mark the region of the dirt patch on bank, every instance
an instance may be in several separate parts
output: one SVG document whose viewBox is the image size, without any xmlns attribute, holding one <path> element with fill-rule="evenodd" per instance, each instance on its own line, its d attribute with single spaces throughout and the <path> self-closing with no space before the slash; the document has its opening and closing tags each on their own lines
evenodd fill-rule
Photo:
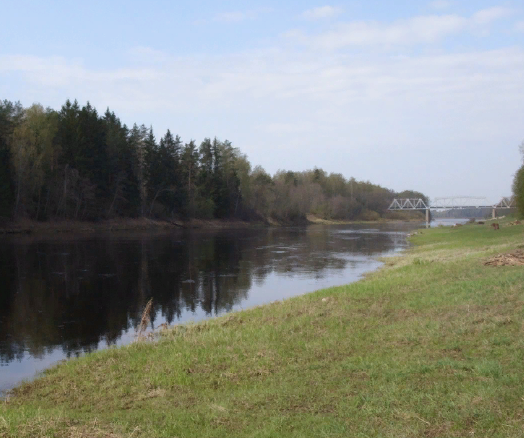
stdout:
<svg viewBox="0 0 524 438">
<path fill-rule="evenodd" d="M 493 257 L 485 262 L 484 265 L 489 266 L 524 266 L 524 250 L 519 249 L 514 252 L 505 254 L 500 254 Z"/>
</svg>

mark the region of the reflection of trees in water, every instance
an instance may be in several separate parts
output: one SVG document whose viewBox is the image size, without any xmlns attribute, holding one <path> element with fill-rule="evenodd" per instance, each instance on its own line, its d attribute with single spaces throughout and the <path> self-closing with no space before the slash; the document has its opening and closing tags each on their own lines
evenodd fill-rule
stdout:
<svg viewBox="0 0 524 438">
<path fill-rule="evenodd" d="M 324 227 L 303 228 L 207 232 L 139 238 L 90 238 L 78 240 L 67 239 L 51 242 L 32 240 L 10 240 L 0 244 L 0 273 L 2 280 L 0 298 L 0 360 L 6 362 L 21 359 L 26 349 L 35 357 L 43 357 L 59 345 L 67 356 L 96 349 L 101 340 L 113 345 L 125 331 L 133 331 L 139 321 L 142 310 L 150 297 L 154 298 L 152 326 L 161 316 L 170 324 L 187 312 L 195 312 L 201 308 L 208 316 L 228 311 L 247 298 L 253 281 L 260 285 L 271 272 L 280 275 L 308 275 L 312 278 L 322 277 L 328 269 L 344 269 L 348 262 L 346 254 L 372 255 L 392 248 L 402 236 L 385 234 L 341 236 Z"/>
</svg>

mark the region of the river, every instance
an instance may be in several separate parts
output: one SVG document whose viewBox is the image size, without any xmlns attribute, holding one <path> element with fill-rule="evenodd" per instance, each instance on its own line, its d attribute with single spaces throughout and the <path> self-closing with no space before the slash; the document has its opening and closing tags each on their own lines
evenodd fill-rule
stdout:
<svg viewBox="0 0 524 438">
<path fill-rule="evenodd" d="M 350 283 L 381 266 L 376 257 L 393 255 L 407 247 L 406 233 L 424 224 L 392 223 L 378 225 L 322 226 L 212 231 L 208 230 L 134 234 L 104 233 L 79 236 L 73 235 L 7 237 L 0 239 L 0 392 L 4 392 L 23 380 L 32 378 L 44 369 L 61 360 L 113 345 L 122 345 L 133 341 L 141 313 L 148 300 L 154 298 L 150 330 L 164 323 L 173 324 L 199 320 L 302 294 L 322 288 Z"/>
</svg>

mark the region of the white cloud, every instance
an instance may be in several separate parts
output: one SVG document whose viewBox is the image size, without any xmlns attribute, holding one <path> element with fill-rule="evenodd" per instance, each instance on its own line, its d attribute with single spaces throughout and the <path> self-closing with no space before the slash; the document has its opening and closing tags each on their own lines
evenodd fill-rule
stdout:
<svg viewBox="0 0 524 438">
<path fill-rule="evenodd" d="M 85 68 L 81 63 L 70 60 L 63 57 L 52 57 L 46 58 L 31 56 L 15 55 L 13 56 L 5 55 L 0 57 L 0 72 L 7 72 L 11 71 L 25 74 L 33 82 L 41 83 L 43 85 L 55 86 L 60 87 L 69 85 L 77 81 L 81 81 L 85 80 L 94 83 L 108 83 L 124 81 L 136 81 L 145 82 L 159 79 L 160 72 L 152 68 L 121 68 L 109 70 L 90 70 Z"/>
<path fill-rule="evenodd" d="M 164 52 L 157 50 L 151 48 L 146 46 L 137 46 L 128 50 L 128 54 L 132 56 L 134 59 L 151 61 L 156 62 L 162 62 L 167 60 L 167 56 Z"/>
<path fill-rule="evenodd" d="M 264 14 L 274 11 L 270 8 L 260 8 L 252 10 L 244 11 L 232 11 L 219 13 L 210 19 L 204 19 L 195 21 L 194 24 L 205 24 L 210 22 L 227 23 L 237 23 L 242 22 L 248 20 L 253 20 Z"/>
<path fill-rule="evenodd" d="M 512 10 L 508 8 L 500 7 L 494 7 L 485 9 L 479 11 L 473 15 L 472 19 L 474 23 L 483 25 L 484 24 L 488 24 L 499 19 L 507 17 L 512 14 Z"/>
<path fill-rule="evenodd" d="M 301 42 L 322 50 L 334 50 L 349 46 L 358 46 L 381 45 L 387 46 L 396 45 L 407 45 L 433 42 L 447 35 L 458 32 L 466 26 L 468 20 L 456 15 L 444 15 L 442 16 L 424 16 L 416 17 L 406 20 L 402 20 L 389 24 L 373 21 L 355 21 L 338 25 L 331 30 L 326 32 L 310 36 L 298 31 L 287 35 Z"/>
<path fill-rule="evenodd" d="M 325 6 L 321 7 L 318 7 L 307 10 L 302 13 L 302 17 L 308 19 L 312 20 L 329 18 L 338 15 L 342 12 L 341 8 L 330 6 Z"/>
<path fill-rule="evenodd" d="M 451 2 L 446 0 L 436 0 L 429 3 L 430 7 L 434 9 L 438 9 L 440 10 L 449 8 L 451 6 Z"/>
<path fill-rule="evenodd" d="M 96 96 L 100 93 L 133 101 L 132 108 L 139 109 L 143 105 L 139 97 L 126 95 L 126 91 L 136 86 L 148 100 L 159 102 L 159 110 L 165 101 L 172 101 L 171 109 L 193 115 L 206 108 L 239 107 L 248 112 L 268 111 L 276 117 L 267 125 L 273 130 L 284 131 L 296 121 L 289 121 L 290 107 L 297 109 L 301 119 L 315 118 L 322 110 L 329 113 L 331 108 L 344 109 L 333 121 L 346 119 L 349 113 L 352 117 L 360 114 L 358 107 L 371 109 L 376 101 L 382 107 L 413 109 L 423 104 L 426 111 L 431 111 L 430 102 L 437 102 L 456 114 L 460 112 L 457 108 L 489 109 L 493 101 L 506 102 L 508 107 L 524 98 L 524 86 L 520 78 L 524 71 L 524 50 L 510 49 L 432 56 L 404 57 L 392 56 L 369 56 L 350 58 L 343 56 L 320 56 L 316 53 L 279 49 L 249 52 L 227 56 L 174 57 L 164 54 L 168 62 L 159 66 L 147 68 L 127 68 L 96 70 L 60 57 L 49 58 L 21 56 L 0 56 L 0 74 L 11 72 L 21 75 L 33 88 L 53 86 L 58 90 L 67 90 L 67 95 L 74 94 L 76 89 L 90 88 Z M 185 65 L 184 69 L 174 69 L 176 65 Z M 208 65 L 213 65 L 213 73 L 209 73 Z M 257 103 L 256 109 L 248 102 Z M 153 60 L 158 54 L 153 50 Z M 288 114 L 280 121 L 282 113 Z"/>
<path fill-rule="evenodd" d="M 222 22 L 239 22 L 244 20 L 250 17 L 253 17 L 254 15 L 247 12 L 242 12 L 236 11 L 238 12 L 228 12 L 217 14 L 213 19 L 213 21 Z"/>
<path fill-rule="evenodd" d="M 522 21 L 520 21 L 515 24 L 515 30 L 519 32 L 524 32 L 524 20 Z"/>
<path fill-rule="evenodd" d="M 374 21 L 353 21 L 334 25 L 331 30 L 309 35 L 299 30 L 294 30 L 284 35 L 289 39 L 321 50 L 334 50 L 354 46 L 382 46 L 389 47 L 401 45 L 411 45 L 433 43 L 451 35 L 467 30 L 476 32 L 481 31 L 487 31 L 486 26 L 499 19 L 506 17 L 512 12 L 508 9 L 496 7 L 479 11 L 469 18 L 460 16 L 456 14 L 418 16 L 389 23 Z"/>
</svg>

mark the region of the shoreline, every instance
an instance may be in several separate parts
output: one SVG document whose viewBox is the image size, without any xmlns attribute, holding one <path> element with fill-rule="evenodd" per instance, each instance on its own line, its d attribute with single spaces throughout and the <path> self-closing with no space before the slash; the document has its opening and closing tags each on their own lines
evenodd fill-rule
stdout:
<svg viewBox="0 0 524 438">
<path fill-rule="evenodd" d="M 310 225 L 314 224 L 323 225 L 345 225 L 368 224 L 395 223 L 410 223 L 423 222 L 426 220 L 422 217 L 418 218 L 407 217 L 402 219 L 400 218 L 381 218 L 377 220 L 371 220 L 367 221 L 363 220 L 354 220 L 350 221 L 340 220 L 322 219 L 310 214 L 311 215 L 307 215 L 307 220 Z"/>
<path fill-rule="evenodd" d="M 486 266 L 488 261 L 521 246 L 524 226 L 512 226 L 504 219 L 498 232 L 488 226 L 468 225 L 455 229 L 438 227 L 410 237 L 415 245 L 400 255 L 382 260 L 384 265 L 358 282 L 318 291 L 193 324 L 178 325 L 162 331 L 158 342 L 138 342 L 124 347 L 100 351 L 56 365 L 34 381 L 20 385 L 0 408 L 0 437 L 77 436 L 123 437 L 182 436 L 242 437 L 264 432 L 264 436 L 320 436 L 327 431 L 337 431 L 334 436 L 464 436 L 468 435 L 518 437 L 524 425 L 524 406 L 521 399 L 524 388 L 521 331 L 524 321 L 523 270 L 517 266 Z"/>
<path fill-rule="evenodd" d="M 309 215 L 305 221 L 297 224 L 291 223 L 281 223 L 271 219 L 267 221 L 251 221 L 216 219 L 209 220 L 197 219 L 186 221 L 174 220 L 170 221 L 164 220 L 155 220 L 146 218 L 105 220 L 97 222 L 73 221 L 68 220 L 43 222 L 27 220 L 15 222 L 7 222 L 0 226 L 0 235 L 44 234 L 49 233 L 89 233 L 105 231 L 112 232 L 139 231 L 198 230 L 255 229 L 277 227 L 312 225 L 357 225 L 368 224 L 421 222 L 420 218 L 400 219 L 393 219 L 381 218 L 380 220 L 364 221 L 359 220 L 351 221 L 328 220 Z"/>
<path fill-rule="evenodd" d="M 301 290 L 296 294 L 287 297 L 304 295 L 315 292 L 321 288 L 333 286 L 341 286 L 353 283 L 371 274 L 384 266 L 384 259 L 391 257 L 387 250 L 383 249 L 383 254 L 364 256 L 369 267 L 365 267 L 361 273 L 355 274 L 349 274 L 347 267 L 343 269 L 344 274 L 339 274 L 331 278 L 335 281 L 322 285 L 311 285 L 306 288 Z M 72 240 L 76 240 L 89 239 L 96 236 L 88 234 L 76 235 L 68 233 L 57 233 L 59 234 L 45 235 L 25 235 L 12 238 L 12 241 L 16 240 L 28 242 L 37 241 L 43 239 L 47 240 L 52 236 L 54 242 L 66 242 Z M 26 380 L 30 381 L 37 377 L 39 373 L 45 371 L 44 367 L 30 376 L 26 376 L 22 379 L 2 387 L 2 379 L 0 375 L 0 397 L 11 389 L 17 386 L 22 382 Z M 270 304 L 272 302 L 265 299 L 262 303 L 252 304 L 235 304 L 235 308 L 231 310 L 222 310 L 220 316 L 233 314 L 243 309 L 247 310 L 260 305 Z M 149 237 L 149 234 L 132 232 L 120 235 L 123 238 L 129 238 L 133 236 Z M 98 237 L 114 239 L 113 238 L 119 239 L 118 234 L 99 234 Z M 212 316 L 201 316 L 196 321 L 198 322 L 204 320 L 217 318 L 219 315 L 216 314 Z M 127 342 L 121 342 L 124 336 L 118 338 L 118 344 L 124 346 L 134 341 L 129 337 Z M 395 255 L 400 255 L 406 248 L 405 243 L 403 248 L 394 247 Z M 206 238 L 210 229 L 202 230 L 202 235 L 198 234 L 199 238 Z M 186 321 L 173 323 L 173 325 L 183 324 L 187 322 L 192 323 L 195 319 L 192 318 Z M 96 350 L 101 350 L 107 348 L 111 346 L 98 346 Z M 165 321 L 155 322 L 156 326 L 163 325 Z M 168 237 L 169 235 L 161 231 L 158 235 Z M 317 227 L 313 227 L 317 232 L 326 227 Z M 271 229 L 264 229 L 263 233 L 267 232 L 271 232 Z M 127 331 L 122 330 L 121 334 L 127 334 Z M 363 260 L 359 258 L 359 263 L 363 263 Z M 281 285 L 282 290 L 286 288 L 286 286 Z M 180 234 L 177 239 L 183 238 Z M 152 232 L 151 237 L 156 236 Z M 55 363 L 64 359 L 58 359 Z M 340 281 L 338 278 L 344 276 Z M 406 238 L 410 235 L 406 233 Z M 388 227 L 388 230 L 394 228 Z M 349 278 L 353 275 L 355 278 Z M 47 366 L 53 366 L 53 364 Z"/>
<path fill-rule="evenodd" d="M 145 218 L 137 219 L 123 219 L 107 220 L 96 222 L 74 221 L 67 220 L 61 221 L 38 222 L 26 220 L 18 222 L 12 222 L 0 227 L 0 235 L 13 234 L 34 234 L 57 233 L 90 233 L 103 231 L 114 232 L 137 231 L 156 231 L 179 230 L 202 229 L 231 229 L 254 228 L 261 228 L 267 226 L 262 222 L 249 222 L 237 220 L 205 220 L 195 219 L 188 221 L 184 221 L 174 220 L 170 221 L 162 220 L 156 220 Z"/>
</svg>

